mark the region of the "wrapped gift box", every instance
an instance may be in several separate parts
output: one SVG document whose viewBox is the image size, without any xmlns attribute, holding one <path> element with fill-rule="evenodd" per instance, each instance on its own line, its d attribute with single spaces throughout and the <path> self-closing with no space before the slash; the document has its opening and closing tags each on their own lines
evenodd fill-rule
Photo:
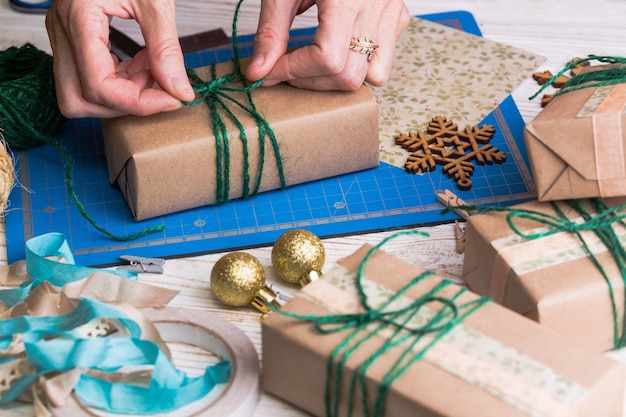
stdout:
<svg viewBox="0 0 626 417">
<path fill-rule="evenodd" d="M 622 416 L 625 367 L 598 353 L 489 300 L 441 337 L 392 384 L 387 394 L 384 415 L 398 417 L 443 416 L 519 417 L 524 416 Z M 328 359 L 341 343 L 348 340 L 353 328 L 322 334 L 308 321 L 274 312 L 262 321 L 263 389 L 318 417 L 325 416 L 325 397 Z M 465 288 L 432 274 L 419 277 L 424 271 L 378 249 L 365 265 L 362 283 L 369 305 L 376 308 L 397 296 L 388 309 L 395 310 L 425 296 L 437 285 L 447 284 L 435 295 L 450 299 L 460 291 L 465 291 L 455 301 L 456 305 L 477 302 L 481 298 Z M 367 245 L 324 274 L 323 278 L 308 285 L 281 309 L 289 314 L 320 316 L 360 312 L 362 306 L 355 285 L 355 272 L 370 249 Z M 386 331 L 374 332 L 378 322 L 369 325 L 365 331 L 374 334 L 347 358 L 340 383 L 338 413 L 333 415 L 346 416 L 347 403 L 352 402 L 354 415 L 366 415 L 362 407 L 360 384 L 355 388 L 356 395 L 351 402 L 348 395 L 351 376 L 384 342 L 389 335 Z M 394 346 L 372 363 L 365 375 L 368 404 L 372 406 L 381 382 L 407 347 L 407 343 Z M 404 326 L 415 328 L 432 322 L 440 305 L 433 301 L 423 306 Z M 427 335 L 416 345 L 416 354 L 436 337 L 436 333 Z M 424 279 L 404 293 L 403 288 L 416 276 Z M 331 387 L 331 397 L 336 398 Z M 354 339 L 347 346 L 354 346 Z"/>
<path fill-rule="evenodd" d="M 245 196 L 244 181 L 244 148 L 238 128 L 222 108 L 218 109 L 227 127 L 229 162 L 225 151 L 218 147 L 210 122 L 212 118 L 208 104 L 202 103 L 175 111 L 146 117 L 126 116 L 103 121 L 103 133 L 110 180 L 117 183 L 136 219 L 140 220 Z M 285 84 L 254 89 L 252 95 L 257 110 L 273 129 L 280 149 L 280 157 L 287 186 L 374 167 L 379 164 L 378 103 L 371 90 L 366 86 L 351 92 L 321 92 L 298 89 Z M 282 187 L 277 158 L 270 140 L 261 145 L 256 120 L 247 112 L 229 100 L 225 100 L 230 110 L 244 126 L 248 152 L 250 194 L 254 194 L 254 188 L 259 176 L 259 167 L 263 167 L 259 192 Z M 216 65 L 217 77 L 232 72 L 232 62 Z M 216 190 L 219 177 L 230 182 L 226 189 L 227 199 Z M 202 79 L 211 79 L 208 66 L 195 70 Z M 244 93 L 226 92 L 242 103 L 246 101 Z M 216 161 L 219 152 L 223 162 Z M 226 163 L 230 172 L 223 171 Z"/>
<path fill-rule="evenodd" d="M 561 94 L 553 98 L 550 102 L 525 128 L 524 136 L 539 202 L 577 198 L 626 196 L 626 131 L 620 127 L 626 120 L 626 114 L 622 111 L 626 102 L 626 83 L 613 86 L 586 88 Z"/>
<path fill-rule="evenodd" d="M 614 256 L 592 230 L 582 231 L 580 235 L 593 255 L 589 256 L 579 238 L 573 233 L 561 231 L 542 237 L 527 239 L 511 229 L 507 219 L 509 212 L 488 211 L 482 214 L 471 215 L 468 220 L 465 235 L 465 248 L 463 276 L 469 288 L 476 292 L 490 297 L 497 302 L 550 328 L 599 350 L 607 350 L 615 347 L 614 330 L 620 337 L 624 312 L 624 281 Z M 517 209 L 530 210 L 574 222 L 582 223 L 581 213 L 566 202 L 540 202 L 534 201 L 511 207 Z M 531 219 L 526 219 L 515 216 L 512 223 L 521 233 L 542 235 L 555 228 Z M 616 223 L 612 227 L 620 240 L 626 236 L 626 228 Z M 585 213 L 594 213 L 590 200 L 580 200 Z M 624 204 L 623 198 L 603 200 L 609 207 Z M 609 282 L 594 262 L 594 258 L 601 264 Z M 612 301 L 615 305 L 615 323 Z M 557 215 L 555 207 L 563 213 Z"/>
</svg>

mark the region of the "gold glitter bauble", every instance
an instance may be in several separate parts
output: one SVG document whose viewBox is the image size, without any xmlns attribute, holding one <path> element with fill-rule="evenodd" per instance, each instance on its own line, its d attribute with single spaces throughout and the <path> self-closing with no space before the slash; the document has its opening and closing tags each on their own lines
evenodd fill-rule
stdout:
<svg viewBox="0 0 626 417">
<path fill-rule="evenodd" d="M 325 252 L 324 247 L 319 238 L 312 233 L 306 230 L 296 229 L 287 232 L 280 236 L 273 246 L 272 253 L 272 264 L 278 277 L 287 282 L 295 284 L 300 282 L 303 285 L 311 281 L 311 277 L 320 274 L 325 261 Z"/>
<path fill-rule="evenodd" d="M 211 271 L 211 288 L 217 298 L 226 304 L 237 307 L 249 305 L 255 298 L 259 290 L 265 286 L 265 272 L 263 267 L 259 260 L 252 255 L 242 252 L 234 252 L 225 255 L 218 260 Z"/>
</svg>

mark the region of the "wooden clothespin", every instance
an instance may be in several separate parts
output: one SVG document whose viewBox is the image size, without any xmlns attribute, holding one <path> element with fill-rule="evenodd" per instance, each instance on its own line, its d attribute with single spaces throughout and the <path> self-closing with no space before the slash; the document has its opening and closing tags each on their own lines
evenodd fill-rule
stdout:
<svg viewBox="0 0 626 417">
<path fill-rule="evenodd" d="M 460 222 L 457 220 L 455 220 L 455 230 L 456 248 L 457 252 L 461 254 L 464 253 L 465 245 L 465 225 L 461 226 Z"/>
<path fill-rule="evenodd" d="M 442 192 L 438 192 L 436 195 L 439 202 L 446 207 L 451 209 L 465 220 L 473 213 L 463 209 L 455 209 L 455 207 L 463 206 L 467 206 L 468 204 L 453 193 L 447 189 Z"/>
<path fill-rule="evenodd" d="M 129 264 L 118 267 L 120 269 L 128 270 L 139 273 L 154 273 L 159 274 L 163 273 L 163 266 L 166 260 L 159 258 L 150 258 L 138 256 L 127 255 L 123 255 L 119 258 L 129 262 Z"/>
<path fill-rule="evenodd" d="M 436 195 L 438 201 L 446 207 L 451 209 L 465 220 L 474 212 L 463 209 L 454 209 L 456 207 L 469 205 L 449 190 L 445 190 L 442 192 L 438 192 Z M 457 220 L 455 220 L 455 227 L 456 249 L 458 253 L 463 253 L 465 246 L 465 227 Z"/>
</svg>

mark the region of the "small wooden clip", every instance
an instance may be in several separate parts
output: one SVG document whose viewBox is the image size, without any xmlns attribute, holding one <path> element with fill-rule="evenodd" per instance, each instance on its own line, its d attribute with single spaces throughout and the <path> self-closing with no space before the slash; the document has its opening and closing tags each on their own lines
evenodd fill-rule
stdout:
<svg viewBox="0 0 626 417">
<path fill-rule="evenodd" d="M 438 201 L 444 206 L 452 209 L 457 214 L 466 220 L 473 212 L 462 209 L 455 209 L 455 207 L 462 206 L 467 206 L 468 204 L 449 190 L 445 190 L 442 192 L 438 192 L 436 196 Z M 463 253 L 465 248 L 465 227 L 457 220 L 455 220 L 455 229 L 456 249 L 458 253 Z"/>
<path fill-rule="evenodd" d="M 456 247 L 457 253 L 461 254 L 464 253 L 465 245 L 465 225 L 461 226 L 460 222 L 457 220 L 455 220 L 455 231 Z"/>
<path fill-rule="evenodd" d="M 438 201 L 443 205 L 448 208 L 452 208 L 453 211 L 464 219 L 467 219 L 471 213 L 466 210 L 462 209 L 455 209 L 455 207 L 460 206 L 464 206 L 469 205 L 461 199 L 456 195 L 447 189 L 442 192 L 438 192 L 436 196 Z"/>
<path fill-rule="evenodd" d="M 163 273 L 163 266 L 166 260 L 159 258 L 149 258 L 138 256 L 127 255 L 123 255 L 119 258 L 129 262 L 129 264 L 118 267 L 120 269 L 128 270 L 139 273 L 154 273 L 159 274 Z"/>
</svg>

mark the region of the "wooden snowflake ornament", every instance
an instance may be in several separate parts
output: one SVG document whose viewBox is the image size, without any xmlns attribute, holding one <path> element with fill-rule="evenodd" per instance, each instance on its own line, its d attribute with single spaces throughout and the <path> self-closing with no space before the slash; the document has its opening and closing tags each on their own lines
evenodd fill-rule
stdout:
<svg viewBox="0 0 626 417">
<path fill-rule="evenodd" d="M 425 132 L 410 132 L 406 134 L 401 134 L 395 137 L 396 144 L 411 152 L 404 167 L 407 172 L 414 173 L 421 173 L 435 170 L 437 165 L 443 166 L 443 172 L 454 178 L 460 190 L 469 190 L 472 185 L 471 176 L 474 171 L 474 161 L 480 165 L 502 163 L 506 160 L 506 153 L 500 150 L 489 143 L 495 134 L 495 129 L 492 125 L 470 126 L 460 131 L 457 125 L 443 116 L 437 116 L 431 120 Z"/>
</svg>

